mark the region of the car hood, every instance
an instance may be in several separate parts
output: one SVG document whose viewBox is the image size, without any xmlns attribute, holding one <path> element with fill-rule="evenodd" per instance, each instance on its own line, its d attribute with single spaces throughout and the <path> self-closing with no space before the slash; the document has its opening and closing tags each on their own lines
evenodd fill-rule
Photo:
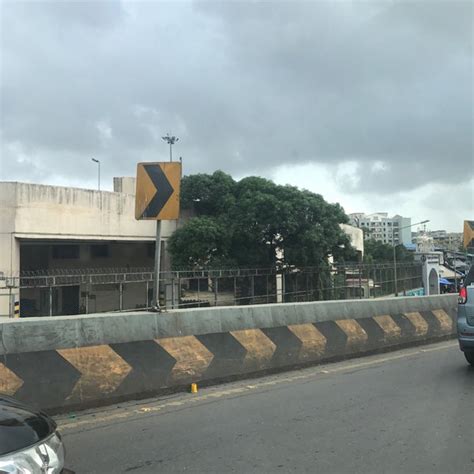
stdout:
<svg viewBox="0 0 474 474">
<path fill-rule="evenodd" d="M 56 425 L 54 421 L 45 414 L 7 396 L 0 395 L 0 456 L 29 447 L 41 441 L 46 438 L 55 431 Z"/>
</svg>

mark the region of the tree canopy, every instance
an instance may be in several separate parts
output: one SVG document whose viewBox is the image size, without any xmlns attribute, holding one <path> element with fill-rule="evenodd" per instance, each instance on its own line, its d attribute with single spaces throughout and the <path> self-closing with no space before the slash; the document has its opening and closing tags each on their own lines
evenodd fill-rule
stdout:
<svg viewBox="0 0 474 474">
<path fill-rule="evenodd" d="M 392 246 L 373 239 L 369 239 L 364 241 L 364 263 L 376 263 L 393 262 L 393 248 Z M 395 249 L 397 262 L 409 262 L 414 260 L 413 254 L 406 249 L 404 245 L 397 245 Z"/>
<path fill-rule="evenodd" d="M 258 177 L 248 177 L 238 181 L 221 171 L 217 171 L 211 175 L 203 174 L 184 176 L 181 186 L 181 206 L 191 210 L 193 216 L 170 237 L 169 244 L 173 266 L 179 268 L 232 266 L 245 267 L 267 267 L 277 265 L 318 266 L 326 263 L 329 255 L 333 255 L 336 260 L 354 258 L 354 253 L 348 237 L 338 225 L 349 221 L 340 204 L 329 204 L 320 195 L 294 187 L 278 185 L 269 180 Z"/>
</svg>

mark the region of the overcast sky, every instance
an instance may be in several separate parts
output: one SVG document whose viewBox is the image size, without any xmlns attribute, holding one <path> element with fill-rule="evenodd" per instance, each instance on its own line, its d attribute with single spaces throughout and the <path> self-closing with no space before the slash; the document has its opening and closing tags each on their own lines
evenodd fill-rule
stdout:
<svg viewBox="0 0 474 474">
<path fill-rule="evenodd" d="M 474 219 L 473 78 L 474 1 L 414 1 L 210 2 L 104 1 L 86 2 L 1 0 L 1 150 L 0 179 L 86 187 L 96 186 L 96 168 L 90 157 L 102 160 L 103 187 L 111 189 L 112 176 L 134 175 L 137 161 L 167 160 L 169 151 L 160 137 L 168 131 L 180 137 L 174 155 L 183 157 L 185 174 L 221 169 L 239 178 L 253 173 L 321 193 L 328 201 L 341 203 L 347 211 L 400 213 L 416 220 L 431 219 L 429 228 L 462 231 L 463 219 Z"/>
</svg>

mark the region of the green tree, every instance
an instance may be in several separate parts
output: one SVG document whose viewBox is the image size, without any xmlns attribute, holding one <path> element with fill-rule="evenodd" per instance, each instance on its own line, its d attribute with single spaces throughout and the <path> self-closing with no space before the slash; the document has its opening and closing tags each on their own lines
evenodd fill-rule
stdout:
<svg viewBox="0 0 474 474">
<path fill-rule="evenodd" d="M 220 171 L 217 171 L 211 175 L 205 174 L 188 175 L 182 178 L 181 187 L 181 207 L 184 209 L 191 209 L 196 215 L 217 216 L 221 216 L 225 214 L 227 210 L 235 205 L 235 191 L 236 183 L 232 177 Z"/>
<path fill-rule="evenodd" d="M 174 267 L 182 269 L 229 266 L 232 262 L 229 256 L 229 240 L 230 238 L 229 229 L 216 218 L 203 216 L 190 219 L 186 224 L 175 232 L 169 242 L 169 249 L 171 253 Z"/>
<path fill-rule="evenodd" d="M 373 239 L 369 239 L 364 242 L 364 263 L 389 263 L 393 262 L 393 248 L 392 246 Z M 397 245 L 395 249 L 397 262 L 409 262 L 414 260 L 413 254 L 406 249 L 404 245 Z"/>
<path fill-rule="evenodd" d="M 353 258 L 354 254 L 348 238 L 338 225 L 349 221 L 343 210 L 338 204 L 329 204 L 319 195 L 290 186 L 281 186 L 260 177 L 247 177 L 238 182 L 220 170 L 211 175 L 203 174 L 187 176 L 182 180 L 181 206 L 192 210 L 195 216 L 175 232 L 169 242 L 173 266 L 190 268 L 206 266 L 231 265 L 257 267 L 280 265 L 315 266 L 325 266 L 330 254 L 337 260 Z M 283 257 L 278 261 L 277 254 Z"/>
</svg>

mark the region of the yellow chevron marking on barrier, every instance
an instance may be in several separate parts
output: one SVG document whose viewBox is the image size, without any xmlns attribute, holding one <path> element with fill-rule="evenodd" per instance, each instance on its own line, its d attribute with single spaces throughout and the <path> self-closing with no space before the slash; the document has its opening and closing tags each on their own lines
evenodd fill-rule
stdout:
<svg viewBox="0 0 474 474">
<path fill-rule="evenodd" d="M 180 337 L 174 337 L 157 339 L 154 341 L 170 354 L 176 361 L 171 372 L 171 376 L 174 380 L 187 379 L 191 376 L 197 379 L 203 374 L 210 364 L 214 356 L 195 336 L 184 336 Z"/>
<path fill-rule="evenodd" d="M 265 364 L 269 362 L 276 350 L 276 346 L 271 339 L 266 336 L 260 329 L 252 329 L 250 330 L 242 330 L 232 331 L 231 334 L 247 351 L 244 361 L 244 363 L 254 362 Z"/>
<path fill-rule="evenodd" d="M 110 346 L 106 345 L 57 350 L 57 352 L 76 368 L 82 374 L 68 398 L 69 399 L 79 398 L 81 401 L 90 398 L 97 398 L 97 394 L 106 394 L 115 391 L 132 369 Z"/>
<path fill-rule="evenodd" d="M 415 328 L 416 335 L 419 336 L 424 336 L 428 333 L 429 327 L 427 322 L 426 321 L 419 312 L 407 312 L 409 313 L 405 313 L 405 315 L 409 320 Z"/>
<path fill-rule="evenodd" d="M 352 319 L 345 320 L 337 320 L 335 321 L 339 328 L 344 331 L 347 336 L 347 341 L 346 346 L 350 347 L 354 345 L 359 345 L 364 344 L 368 341 L 368 336 L 364 329 L 358 324 L 356 320 Z"/>
<path fill-rule="evenodd" d="M 230 396 L 234 397 L 251 393 L 274 386 L 281 386 L 285 384 L 301 381 L 317 380 L 331 374 L 342 374 L 360 369 L 366 369 L 386 363 L 421 355 L 433 352 L 455 348 L 458 343 L 449 343 L 423 349 L 407 350 L 396 352 L 392 355 L 374 356 L 368 360 L 352 363 L 346 361 L 336 365 L 326 365 L 327 369 L 312 368 L 301 371 L 295 371 L 288 376 L 280 376 L 276 378 L 272 376 L 257 380 L 251 384 L 246 383 L 237 385 L 224 385 L 224 387 L 236 387 L 223 389 L 209 389 L 203 390 L 193 397 L 181 396 L 177 399 L 165 400 L 158 398 L 153 402 L 135 406 L 115 407 L 111 410 L 102 411 L 91 414 L 87 412 L 78 413 L 76 418 L 71 419 L 69 415 L 55 418 L 61 431 L 82 429 L 88 426 L 96 426 L 100 423 L 115 423 L 121 420 L 138 419 L 142 416 L 150 416 L 150 413 L 157 413 L 171 409 L 197 405 L 203 402 L 207 403 Z"/>
<path fill-rule="evenodd" d="M 326 348 L 327 339 L 313 324 L 288 325 L 288 329 L 303 343 L 300 352 L 300 357 L 304 359 L 310 357 L 323 355 Z"/>
<path fill-rule="evenodd" d="M 395 322 L 390 315 L 381 315 L 373 317 L 374 320 L 384 332 L 384 339 L 398 339 L 401 334 L 401 329 Z"/>
<path fill-rule="evenodd" d="M 438 310 L 432 310 L 432 312 L 435 316 L 439 322 L 442 332 L 450 333 L 452 330 L 453 324 L 453 320 L 444 310 L 440 309 Z"/>
<path fill-rule="evenodd" d="M 0 392 L 9 395 L 14 395 L 19 388 L 23 385 L 23 381 L 13 372 L 9 369 L 2 363 L 0 363 Z"/>
</svg>

